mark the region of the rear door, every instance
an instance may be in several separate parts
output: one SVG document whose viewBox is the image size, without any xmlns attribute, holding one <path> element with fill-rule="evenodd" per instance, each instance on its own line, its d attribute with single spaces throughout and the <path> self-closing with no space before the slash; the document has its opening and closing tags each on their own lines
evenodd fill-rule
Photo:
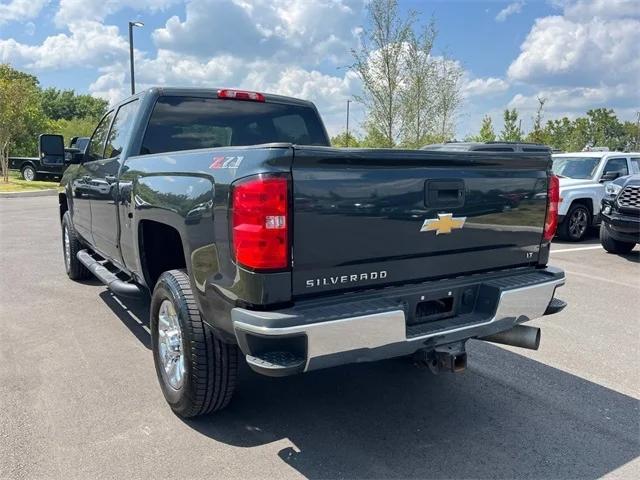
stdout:
<svg viewBox="0 0 640 480">
<path fill-rule="evenodd" d="M 110 111 L 104 116 L 96 128 L 87 147 L 83 162 L 76 171 L 71 185 L 73 197 L 73 218 L 74 226 L 79 233 L 87 240 L 93 242 L 93 237 L 91 233 L 91 206 L 90 199 L 96 194 L 96 190 L 95 186 L 92 182 L 93 178 L 92 173 L 94 163 L 104 158 L 104 149 L 107 136 L 110 126 L 114 116 L 114 112 Z"/>
<path fill-rule="evenodd" d="M 296 295 L 447 277 L 533 264 L 537 261 L 546 212 L 547 170 L 550 166 L 549 154 L 501 153 L 457 153 L 422 151 L 353 151 L 352 150 L 295 148 L 292 173 L 294 203 L 293 290 Z"/>
</svg>

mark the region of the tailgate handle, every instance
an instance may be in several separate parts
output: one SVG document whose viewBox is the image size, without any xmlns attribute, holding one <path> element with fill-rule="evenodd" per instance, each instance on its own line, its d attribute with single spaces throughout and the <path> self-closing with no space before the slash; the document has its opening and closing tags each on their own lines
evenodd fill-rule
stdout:
<svg viewBox="0 0 640 480">
<path fill-rule="evenodd" d="M 425 204 L 429 207 L 445 207 L 450 208 L 461 207 L 464 205 L 465 193 L 464 180 L 459 180 L 444 179 L 442 180 L 427 180 L 425 188 Z"/>
</svg>

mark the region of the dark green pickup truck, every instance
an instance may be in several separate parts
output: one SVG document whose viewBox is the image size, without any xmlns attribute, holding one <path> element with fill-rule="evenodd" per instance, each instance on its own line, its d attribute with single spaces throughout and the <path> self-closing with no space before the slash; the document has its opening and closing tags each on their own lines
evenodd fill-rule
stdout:
<svg viewBox="0 0 640 480">
<path fill-rule="evenodd" d="M 557 226 L 558 180 L 552 174 L 549 152 L 471 152 L 345 149 L 332 148 L 314 104 L 293 98 L 238 90 L 153 88 L 126 99 L 107 113 L 98 125 L 85 152 L 75 154 L 63 178 L 64 191 L 59 198 L 64 258 L 68 276 L 76 281 L 93 274 L 121 296 L 151 296 L 150 323 L 157 376 L 166 400 L 178 415 L 193 416 L 223 408 L 232 397 L 240 360 L 262 375 L 283 376 L 349 363 L 408 356 L 438 372 L 463 370 L 466 364 L 465 343 L 472 338 L 537 349 L 541 331 L 521 323 L 561 310 L 566 304 L 554 297 L 556 288 L 564 284 L 563 271 L 547 266 L 550 242 Z M 55 135 L 41 138 L 42 155 L 63 157 L 62 140 Z"/>
</svg>

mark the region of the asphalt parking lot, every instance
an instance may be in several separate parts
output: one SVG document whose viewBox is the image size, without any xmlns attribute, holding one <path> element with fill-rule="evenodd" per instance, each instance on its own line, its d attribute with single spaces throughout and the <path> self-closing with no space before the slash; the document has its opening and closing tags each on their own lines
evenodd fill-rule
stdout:
<svg viewBox="0 0 640 480">
<path fill-rule="evenodd" d="M 543 329 L 541 350 L 534 352 L 469 341 L 469 367 L 463 374 L 434 376 L 397 360 L 332 369 L 289 378 L 271 379 L 243 370 L 240 386 L 229 408 L 213 416 L 186 422 L 173 415 L 161 396 L 153 367 L 145 303 L 120 302 L 95 280 L 77 284 L 67 279 L 63 267 L 56 197 L 0 199 L 0 478 L 197 478 L 599 478 L 640 478 L 640 249 L 625 257 L 606 254 L 595 237 L 582 244 L 554 244 L 550 262 L 567 270 L 567 284 L 558 293 L 570 305 L 564 312 L 532 322 Z"/>
</svg>

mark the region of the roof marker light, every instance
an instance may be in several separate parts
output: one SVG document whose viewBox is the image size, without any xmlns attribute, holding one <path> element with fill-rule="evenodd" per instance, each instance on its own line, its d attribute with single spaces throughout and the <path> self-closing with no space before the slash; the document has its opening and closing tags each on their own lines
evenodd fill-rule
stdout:
<svg viewBox="0 0 640 480">
<path fill-rule="evenodd" d="M 223 99 L 230 99 L 252 101 L 265 102 L 265 98 L 263 94 L 257 92 L 245 91 L 229 89 L 220 89 L 217 93 L 218 98 Z"/>
</svg>

